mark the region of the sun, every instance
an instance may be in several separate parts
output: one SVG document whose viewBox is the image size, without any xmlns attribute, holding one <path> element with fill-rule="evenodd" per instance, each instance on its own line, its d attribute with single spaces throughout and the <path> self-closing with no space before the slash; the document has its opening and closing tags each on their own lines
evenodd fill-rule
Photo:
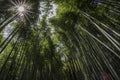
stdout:
<svg viewBox="0 0 120 80">
<path fill-rule="evenodd" d="M 23 13 L 25 10 L 24 6 L 19 6 L 17 10 L 19 11 L 17 12 Z"/>
<path fill-rule="evenodd" d="M 17 12 L 20 16 L 24 16 L 25 12 L 26 14 L 26 10 L 25 6 L 21 5 L 19 7 L 18 5 L 16 12 L 17 10 Z"/>
<path fill-rule="evenodd" d="M 28 2 L 25 0 L 20 0 L 22 1 L 17 0 L 13 1 L 11 0 L 10 2 L 12 6 L 10 9 L 12 12 L 18 16 L 19 20 L 26 20 L 27 19 L 28 20 L 31 15 L 32 11 L 31 13 L 32 9 L 32 4 Z"/>
</svg>

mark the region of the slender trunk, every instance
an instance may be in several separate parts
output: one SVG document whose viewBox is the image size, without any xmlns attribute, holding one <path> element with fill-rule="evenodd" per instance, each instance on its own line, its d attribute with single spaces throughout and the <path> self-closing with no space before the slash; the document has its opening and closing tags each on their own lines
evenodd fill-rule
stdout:
<svg viewBox="0 0 120 80">
<path fill-rule="evenodd" d="M 2 53 L 6 47 L 7 47 L 10 42 L 20 29 L 20 27 L 11 37 L 8 41 L 3 47 L 0 51 L 0 53 Z"/>
<path fill-rule="evenodd" d="M 2 22 L 0 26 L 0 32 L 4 29 L 6 25 L 8 25 L 12 20 L 13 22 L 14 18 L 19 14 L 16 14 L 14 15 L 6 20 L 7 21 Z"/>
<path fill-rule="evenodd" d="M 0 48 L 1 47 L 5 44 L 8 39 L 9 41 L 9 38 L 13 35 L 14 35 L 18 28 L 19 27 L 15 28 L 9 36 L 0 44 Z"/>
<path fill-rule="evenodd" d="M 0 80 L 3 76 L 2 73 L 7 63 L 9 58 L 10 58 L 10 56 L 12 53 L 17 43 L 17 41 L 16 41 L 11 51 L 5 61 L 0 71 Z"/>
</svg>

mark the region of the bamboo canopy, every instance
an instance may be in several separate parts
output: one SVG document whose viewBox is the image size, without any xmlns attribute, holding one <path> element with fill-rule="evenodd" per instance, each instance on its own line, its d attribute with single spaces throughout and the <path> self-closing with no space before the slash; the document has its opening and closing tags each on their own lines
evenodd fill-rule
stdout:
<svg viewBox="0 0 120 80">
<path fill-rule="evenodd" d="M 0 80 L 120 80 L 120 0 L 0 0 Z"/>
</svg>

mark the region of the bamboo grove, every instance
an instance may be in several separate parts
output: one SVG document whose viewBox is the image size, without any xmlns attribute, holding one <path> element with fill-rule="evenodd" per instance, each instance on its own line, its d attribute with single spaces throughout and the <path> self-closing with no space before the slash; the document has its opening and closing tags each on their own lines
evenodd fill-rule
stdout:
<svg viewBox="0 0 120 80">
<path fill-rule="evenodd" d="M 0 80 L 120 80 L 120 0 L 0 0 Z M 56 5 L 57 8 L 55 10 L 53 5 Z"/>
</svg>

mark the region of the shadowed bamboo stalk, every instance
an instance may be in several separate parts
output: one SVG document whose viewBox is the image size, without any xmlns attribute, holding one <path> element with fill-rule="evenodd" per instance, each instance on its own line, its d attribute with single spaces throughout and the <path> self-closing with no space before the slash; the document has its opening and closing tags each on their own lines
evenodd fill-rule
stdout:
<svg viewBox="0 0 120 80">
<path fill-rule="evenodd" d="M 16 18 L 18 14 L 16 12 L 16 14 L 9 18 L 3 22 L 0 23 L 1 24 L 0 27 L 0 32 L 10 23 Z"/>
</svg>

